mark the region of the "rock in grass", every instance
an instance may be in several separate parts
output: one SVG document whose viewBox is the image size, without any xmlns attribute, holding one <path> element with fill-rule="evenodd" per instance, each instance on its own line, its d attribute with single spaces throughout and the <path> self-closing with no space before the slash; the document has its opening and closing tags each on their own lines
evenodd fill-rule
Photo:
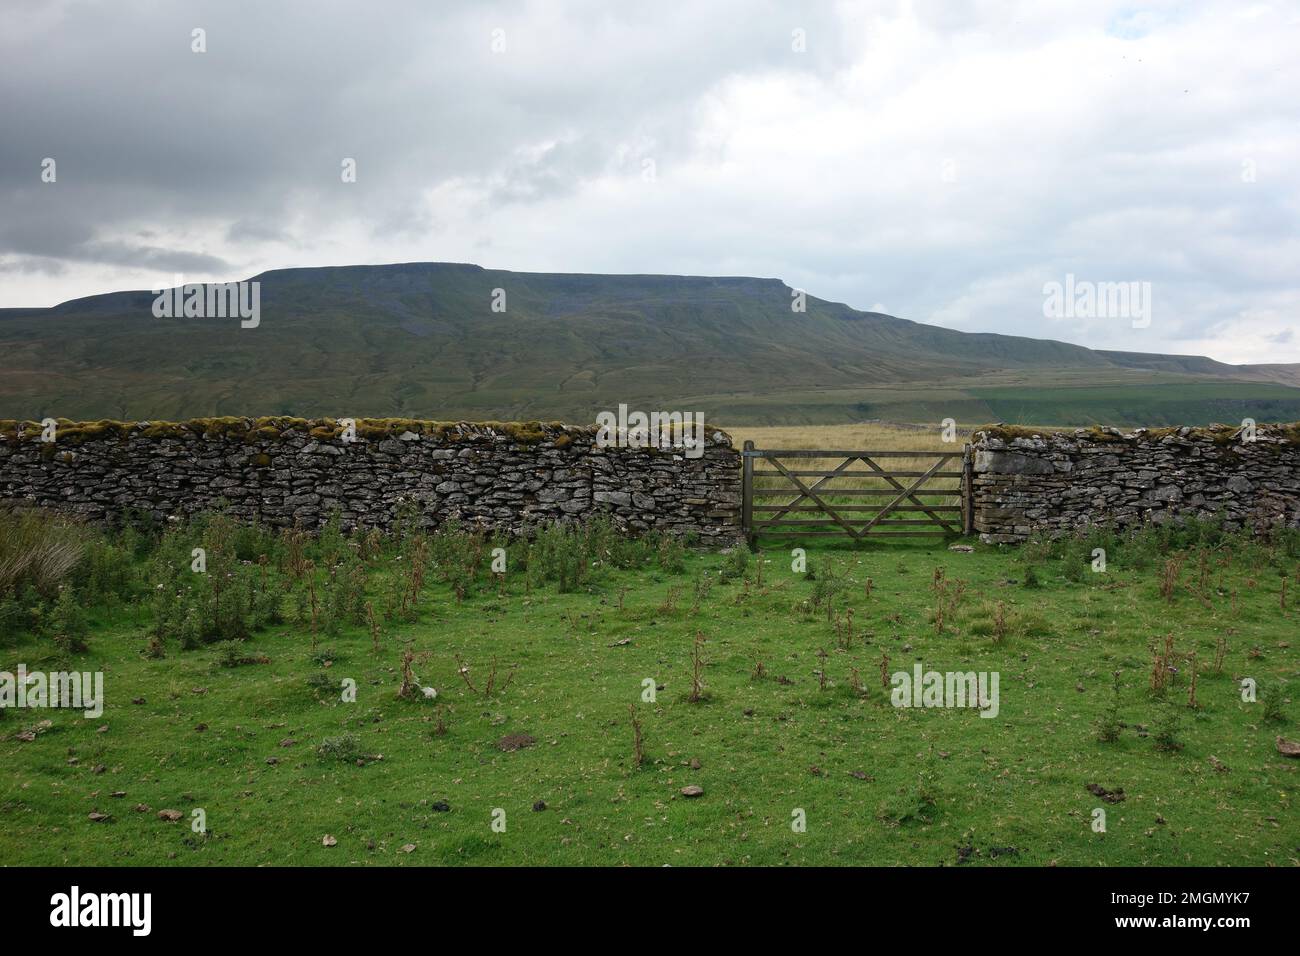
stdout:
<svg viewBox="0 0 1300 956">
<path fill-rule="evenodd" d="M 181 820 L 182 816 L 181 811 L 173 809 L 164 809 L 157 812 L 158 819 L 170 822 L 177 822 Z"/>
<path fill-rule="evenodd" d="M 1279 735 L 1276 739 L 1276 747 L 1279 753 L 1285 756 L 1295 758 L 1300 757 L 1300 743 L 1287 740 Z"/>
<path fill-rule="evenodd" d="M 92 812 L 88 814 L 88 819 L 92 822 L 106 822 L 111 819 L 110 815 L 98 812 Z"/>
<path fill-rule="evenodd" d="M 332 847 L 337 845 L 337 840 L 333 835 L 325 834 L 322 840 L 322 845 L 326 847 Z"/>
<path fill-rule="evenodd" d="M 694 798 L 703 795 L 704 791 L 703 787 L 696 785 L 689 785 L 684 787 L 680 791 L 681 795 L 688 798 Z"/>
</svg>

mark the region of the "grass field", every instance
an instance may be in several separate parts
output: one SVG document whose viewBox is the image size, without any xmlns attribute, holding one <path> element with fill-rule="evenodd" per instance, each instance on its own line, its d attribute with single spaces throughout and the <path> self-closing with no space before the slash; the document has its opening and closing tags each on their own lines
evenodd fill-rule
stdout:
<svg viewBox="0 0 1300 956">
<path fill-rule="evenodd" d="M 767 544 L 761 555 L 683 553 L 665 542 L 509 545 L 501 579 L 488 572 L 490 542 L 408 535 L 402 541 L 314 541 L 234 531 L 221 523 L 172 531 L 160 544 L 139 538 L 87 544 L 60 603 L 18 589 L 5 599 L 0 670 L 102 670 L 107 704 L 101 718 L 56 709 L 0 712 L 0 864 L 1295 865 L 1300 862 L 1300 762 L 1278 754 L 1275 736 L 1297 737 L 1293 689 L 1300 580 L 1296 545 L 1155 532 L 1016 551 L 943 545 L 807 549 L 808 572 L 794 572 L 789 547 Z M 976 709 L 893 707 L 881 674 L 912 670 L 998 672 L 998 716 L 984 719 Z M 245 597 L 251 623 L 245 640 L 209 643 L 188 613 L 166 595 L 212 609 L 232 634 Z M 1173 639 L 1162 693 L 1153 693 L 1153 652 Z M 404 652 L 419 686 L 400 699 Z M 208 548 L 206 573 L 190 571 L 191 546 Z M 1104 573 L 1089 569 L 1091 547 L 1108 547 Z M 1238 680 L 1258 681 L 1260 701 L 1243 702 Z M 634 761 L 634 713 L 643 737 L 644 763 Z M 693 696 L 693 648 L 698 636 L 700 687 Z M 343 702 L 343 680 L 355 681 L 356 702 Z M 1105 833 L 1093 832 L 1094 810 L 1107 814 Z M 369 602 L 378 634 L 356 610 Z"/>
</svg>

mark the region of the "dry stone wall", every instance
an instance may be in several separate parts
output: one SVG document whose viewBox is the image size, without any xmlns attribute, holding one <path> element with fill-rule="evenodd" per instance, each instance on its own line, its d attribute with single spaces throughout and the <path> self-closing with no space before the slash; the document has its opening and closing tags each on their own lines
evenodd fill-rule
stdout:
<svg viewBox="0 0 1300 956">
<path fill-rule="evenodd" d="M 688 458 L 684 449 L 596 447 L 596 429 L 529 423 L 525 425 L 358 422 L 353 442 L 334 421 L 212 419 L 186 423 L 60 423 L 53 442 L 41 442 L 39 424 L 0 422 L 0 500 L 57 508 L 95 520 L 113 520 L 131 510 L 162 520 L 222 507 L 238 517 L 283 526 L 321 527 L 336 512 L 345 526 L 387 527 L 403 512 L 417 512 L 423 524 L 433 526 L 452 520 L 516 534 L 545 522 L 581 520 L 603 512 L 631 531 L 659 530 L 728 544 L 741 537 L 740 457 L 726 433 L 708 428 L 703 455 Z"/>
<path fill-rule="evenodd" d="M 1120 527 L 1188 518 L 1221 520 L 1227 528 L 1264 530 L 1277 524 L 1300 528 L 1300 426 L 1260 425 L 1253 434 L 1229 426 L 1125 431 L 1114 428 L 1079 429 L 1068 432 L 1038 433 L 1018 428 L 993 428 L 975 433 L 972 489 L 975 529 L 986 543 L 1021 543 L 1037 530 L 1060 536 L 1095 523 Z"/>
</svg>

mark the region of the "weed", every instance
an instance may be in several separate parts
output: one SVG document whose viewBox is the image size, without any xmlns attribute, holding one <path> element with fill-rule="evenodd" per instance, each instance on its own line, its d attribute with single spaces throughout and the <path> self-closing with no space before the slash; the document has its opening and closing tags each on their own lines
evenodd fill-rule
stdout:
<svg viewBox="0 0 1300 956">
<path fill-rule="evenodd" d="M 1106 709 L 1098 720 L 1096 727 L 1096 739 L 1101 742 L 1113 742 L 1119 739 L 1122 731 L 1123 725 L 1119 715 L 1119 706 L 1121 690 L 1121 672 L 1117 669 L 1113 674 L 1112 695 Z"/>
<path fill-rule="evenodd" d="M 498 663 L 495 657 L 491 658 L 491 663 L 487 679 L 481 691 L 472 681 L 469 666 L 456 654 L 459 675 L 471 692 L 486 699 L 499 692 L 503 692 L 513 680 L 517 669 L 512 666 L 499 686 L 497 685 L 498 675 Z"/>
<path fill-rule="evenodd" d="M 633 733 L 633 767 L 639 769 L 643 766 L 644 758 L 642 727 L 634 704 L 629 704 L 630 721 Z"/>
<path fill-rule="evenodd" d="M 365 604 L 365 613 L 369 628 L 372 646 L 372 650 L 377 656 L 380 652 L 380 628 L 374 612 L 373 604 L 368 601 Z"/>
<path fill-rule="evenodd" d="M 689 701 L 696 704 L 704 699 L 705 691 L 702 681 L 702 672 L 704 664 L 702 657 L 702 648 L 705 640 L 702 632 L 697 630 L 692 645 L 691 659 L 692 663 L 692 683 Z"/>
<path fill-rule="evenodd" d="M 1185 745 L 1181 738 L 1181 713 L 1178 707 L 1171 704 L 1165 704 L 1161 708 L 1155 724 L 1155 730 L 1152 736 L 1155 747 L 1159 750 L 1167 752 L 1173 752 L 1181 750 Z"/>
<path fill-rule="evenodd" d="M 996 643 L 1004 643 L 1008 632 L 1008 625 L 1006 615 L 1006 610 L 1004 602 L 998 601 L 994 610 L 992 622 L 993 635 Z"/>
<path fill-rule="evenodd" d="M 1168 603 L 1172 603 L 1175 597 L 1176 591 L 1185 557 L 1184 555 L 1176 555 L 1166 560 L 1162 569 L 1159 582 L 1159 588 L 1162 598 Z"/>
<path fill-rule="evenodd" d="M 1216 636 L 1216 647 L 1213 662 L 1213 670 L 1216 675 L 1221 675 L 1223 671 L 1224 660 L 1227 652 L 1227 639 L 1225 635 L 1221 633 Z"/>
<path fill-rule="evenodd" d="M 1269 684 L 1264 687 L 1260 694 L 1259 699 L 1263 709 L 1263 720 L 1271 722 L 1284 722 L 1286 718 L 1283 708 L 1283 695 L 1280 687 L 1276 684 Z"/>
<path fill-rule="evenodd" d="M 88 650 L 87 639 L 90 629 L 88 618 L 84 607 L 69 585 L 61 588 L 51 616 L 51 623 L 55 645 L 64 653 L 80 653 Z"/>
</svg>

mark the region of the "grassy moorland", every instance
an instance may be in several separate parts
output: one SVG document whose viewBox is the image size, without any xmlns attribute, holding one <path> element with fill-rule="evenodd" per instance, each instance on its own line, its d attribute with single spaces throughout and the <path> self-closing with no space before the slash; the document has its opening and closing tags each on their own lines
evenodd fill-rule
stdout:
<svg viewBox="0 0 1300 956">
<path fill-rule="evenodd" d="M 941 544 L 808 548 L 803 572 L 787 546 L 705 555 L 653 538 L 629 542 L 599 525 L 582 534 L 547 531 L 530 546 L 455 533 L 304 537 L 236 526 L 219 517 L 157 533 L 108 534 L 13 514 L 0 524 L 0 669 L 103 671 L 106 703 L 99 719 L 60 709 L 0 712 L 0 864 L 351 865 L 540 864 L 1296 865 L 1300 860 L 1300 762 L 1277 753 L 1275 737 L 1295 737 L 1300 544 L 1294 535 L 1247 541 L 1204 527 L 958 553 Z M 881 678 L 921 662 L 927 670 L 998 672 L 999 710 L 894 708 Z M 40 540 L 42 561 L 14 562 L 15 548 Z M 1256 680 L 1260 698 L 1244 703 L 1238 681 Z M 490 570 L 495 546 L 506 548 L 505 574 Z M 206 570 L 192 571 L 194 547 L 205 548 Z M 1091 569 L 1096 547 L 1106 549 L 1106 571 Z M 1106 810 L 1106 833 L 1091 828 L 1097 808 Z M 206 833 L 189 826 L 196 808 L 206 815 Z"/>
<path fill-rule="evenodd" d="M 791 309 L 795 290 L 775 278 L 520 273 L 465 264 L 424 263 L 273 270 L 259 275 L 261 314 L 255 330 L 228 319 L 159 320 L 152 313 L 154 295 L 146 290 L 90 296 L 47 309 L 0 309 L 0 417 L 171 420 L 243 414 L 252 407 L 277 415 L 591 422 L 598 411 L 626 402 L 634 409 L 702 410 L 711 420 L 757 424 L 829 424 L 878 419 L 1178 425 L 1300 419 L 1300 366 L 1232 366 L 1201 357 L 1097 351 L 1058 341 L 951 330 L 807 296 L 803 312 Z M 506 295 L 504 312 L 493 309 L 498 289 Z"/>
</svg>

